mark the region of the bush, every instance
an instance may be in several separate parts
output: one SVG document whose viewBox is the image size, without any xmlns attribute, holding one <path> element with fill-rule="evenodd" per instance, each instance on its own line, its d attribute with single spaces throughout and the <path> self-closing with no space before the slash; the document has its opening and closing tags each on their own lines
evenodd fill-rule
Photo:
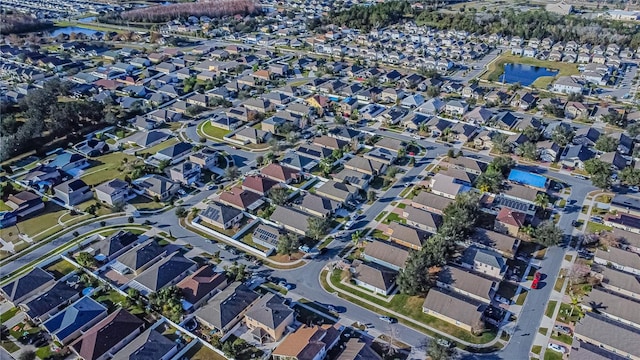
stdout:
<svg viewBox="0 0 640 360">
<path fill-rule="evenodd" d="M 134 218 L 133 216 L 129 216 L 127 220 L 129 222 L 127 223 L 132 223 L 134 222 Z"/>
</svg>

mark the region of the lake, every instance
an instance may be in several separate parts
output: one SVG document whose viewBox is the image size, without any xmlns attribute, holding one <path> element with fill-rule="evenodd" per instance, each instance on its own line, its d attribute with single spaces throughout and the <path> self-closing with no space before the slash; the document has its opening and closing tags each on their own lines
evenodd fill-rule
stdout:
<svg viewBox="0 0 640 360">
<path fill-rule="evenodd" d="M 500 82 L 503 82 L 511 84 L 515 83 L 519 83 L 524 86 L 530 86 L 537 78 L 545 76 L 554 76 L 558 74 L 558 70 L 553 70 L 542 67 L 533 66 L 521 64 L 513 64 L 505 64 L 505 71 L 500 78 Z"/>
<path fill-rule="evenodd" d="M 88 35 L 86 36 L 91 36 L 96 33 L 98 32 L 98 31 L 90 29 L 72 26 L 67 26 L 69 27 L 57 28 L 49 33 L 51 37 L 55 37 L 61 34 L 65 34 L 68 35 L 72 33 L 76 33 L 77 34 L 82 33 Z"/>
</svg>

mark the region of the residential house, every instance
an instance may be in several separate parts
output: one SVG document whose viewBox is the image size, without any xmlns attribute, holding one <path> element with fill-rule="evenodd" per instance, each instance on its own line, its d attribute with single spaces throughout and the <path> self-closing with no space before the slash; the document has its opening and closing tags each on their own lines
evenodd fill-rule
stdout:
<svg viewBox="0 0 640 360">
<path fill-rule="evenodd" d="M 91 244 L 91 249 L 94 249 L 91 253 L 97 261 L 101 263 L 108 262 L 118 257 L 133 247 L 139 239 L 139 236 L 128 231 L 124 230 L 120 230 Z"/>
<path fill-rule="evenodd" d="M 504 257 L 513 259 L 521 242 L 517 238 L 493 231 L 485 229 L 477 228 L 470 241 L 478 247 L 484 247 L 498 252 Z"/>
<path fill-rule="evenodd" d="M 189 154 L 188 161 L 199 166 L 202 169 L 206 169 L 211 170 L 218 165 L 218 152 L 214 150 L 208 148 L 204 148 L 197 152 Z"/>
<path fill-rule="evenodd" d="M 328 351 L 332 349 L 337 343 L 340 337 L 341 332 L 337 325 L 314 325 L 310 327 L 305 325 L 286 337 L 272 352 L 272 356 L 274 360 L 320 360 L 325 358 Z"/>
<path fill-rule="evenodd" d="M 363 251 L 364 255 L 363 256 L 364 260 L 378 264 L 397 271 L 403 269 L 409 256 L 409 250 L 401 246 L 392 244 L 388 242 L 375 240 L 367 243 Z"/>
<path fill-rule="evenodd" d="M 261 174 L 270 179 L 288 184 L 292 183 L 297 183 L 303 179 L 303 176 L 300 172 L 288 167 L 276 163 L 272 163 L 261 169 Z"/>
<path fill-rule="evenodd" d="M 378 353 L 373 350 L 371 346 L 367 344 L 364 340 L 354 338 L 350 338 L 345 345 L 344 349 L 338 356 L 335 360 L 382 360 L 382 357 Z"/>
<path fill-rule="evenodd" d="M 595 157 L 595 153 L 585 145 L 574 145 L 566 147 L 562 154 L 560 158 L 562 165 L 568 167 L 573 168 L 584 169 L 584 162 Z"/>
<path fill-rule="evenodd" d="M 10 194 L 4 204 L 11 209 L 12 214 L 20 218 L 42 211 L 46 207 L 41 197 L 31 192 L 27 191 L 22 191 L 16 194 Z"/>
<path fill-rule="evenodd" d="M 284 304 L 284 299 L 279 296 L 272 293 L 267 293 L 255 302 L 245 314 L 244 321 L 245 324 L 251 332 L 253 338 L 261 343 L 280 341 L 289 327 L 294 323 L 295 317 L 295 312 Z"/>
<path fill-rule="evenodd" d="M 318 165 L 318 161 L 312 157 L 308 157 L 299 153 L 295 151 L 287 151 L 285 155 L 280 162 L 283 165 L 294 169 L 301 172 L 310 172 Z"/>
<path fill-rule="evenodd" d="M 494 224 L 494 230 L 500 233 L 507 234 L 512 236 L 517 237 L 521 228 L 523 227 L 525 222 L 526 214 L 514 210 L 507 207 L 503 207 L 498 213 L 495 219 Z"/>
<path fill-rule="evenodd" d="M 130 360 L 135 359 L 158 360 L 168 360 L 175 356 L 178 351 L 179 344 L 162 335 L 157 329 L 153 327 L 148 329 L 130 342 L 118 352 L 114 354 L 113 360 Z"/>
<path fill-rule="evenodd" d="M 395 282 L 398 272 L 379 265 L 366 263 L 359 260 L 355 260 L 351 269 L 350 270 L 352 274 L 351 277 L 355 284 L 364 288 L 374 293 L 386 296 L 390 295 L 393 291 L 395 287 Z"/>
<path fill-rule="evenodd" d="M 328 131 L 328 136 L 344 141 L 348 143 L 355 139 L 359 139 L 364 135 L 360 131 L 344 126 L 338 126 Z"/>
<path fill-rule="evenodd" d="M 488 163 L 478 160 L 467 157 L 457 157 L 455 158 L 449 158 L 442 164 L 452 168 L 462 170 L 466 172 L 471 173 L 476 175 L 480 175 L 488 168 Z"/>
<path fill-rule="evenodd" d="M 65 282 L 61 281 L 55 283 L 52 288 L 44 292 L 39 292 L 37 297 L 19 304 L 20 309 L 36 324 L 40 324 L 56 313 L 70 303 L 76 300 L 80 297 L 81 291 L 72 287 Z"/>
<path fill-rule="evenodd" d="M 61 201 L 65 204 L 69 206 L 74 206 L 82 203 L 89 200 L 93 197 L 93 193 L 87 184 L 83 181 L 79 179 L 72 179 L 58 185 L 53 188 L 54 190 L 55 197 Z"/>
<path fill-rule="evenodd" d="M 279 229 L 269 225 L 263 224 L 259 224 L 253 232 L 252 235 L 252 241 L 256 244 L 262 246 L 267 249 L 267 253 L 275 251 L 278 245 L 279 240 L 281 235 Z"/>
<path fill-rule="evenodd" d="M 200 219 L 206 223 L 222 229 L 228 229 L 234 227 L 241 221 L 245 214 L 240 210 L 233 207 L 215 203 L 210 203 L 206 209 L 199 214 Z"/>
<path fill-rule="evenodd" d="M 466 102 L 458 100 L 451 100 L 446 103 L 445 108 L 445 112 L 446 112 L 451 115 L 458 116 L 462 116 L 466 113 L 468 109 L 468 105 Z"/>
<path fill-rule="evenodd" d="M 190 311 L 197 309 L 207 302 L 213 295 L 222 290 L 228 285 L 229 280 L 224 272 L 215 272 L 213 265 L 207 264 L 202 266 L 192 274 L 184 278 L 176 285 L 180 290 L 183 297 L 182 301 L 183 309 Z"/>
<path fill-rule="evenodd" d="M 461 265 L 464 267 L 489 276 L 500 279 L 503 277 L 506 270 L 506 264 L 501 255 L 488 249 L 484 249 L 473 246 L 469 246 L 464 252 L 461 261 Z"/>
<path fill-rule="evenodd" d="M 77 301 L 43 323 L 43 327 L 49 332 L 54 339 L 64 345 L 68 345 L 72 341 L 82 334 L 82 333 L 107 316 L 107 308 L 89 297 L 83 297 Z"/>
<path fill-rule="evenodd" d="M 585 310 L 595 312 L 608 318 L 633 327 L 640 330 L 640 302 L 603 290 L 595 286 L 591 291 L 583 296 L 581 306 Z"/>
<path fill-rule="evenodd" d="M 139 275 L 151 265 L 155 263 L 165 255 L 166 255 L 166 250 L 158 245 L 152 238 L 147 241 L 137 244 L 116 258 L 116 261 L 110 264 L 110 267 L 117 272 L 121 274 L 128 274 Z"/>
<path fill-rule="evenodd" d="M 317 192 L 318 195 L 315 195 L 310 193 L 305 194 L 299 201 L 296 201 L 296 206 L 302 210 L 314 216 L 326 218 L 331 216 L 337 210 L 341 207 L 344 200 L 338 200 L 317 196 L 322 194 Z"/>
<path fill-rule="evenodd" d="M 117 179 L 109 180 L 95 187 L 94 189 L 96 197 L 98 200 L 111 206 L 118 204 L 124 204 L 129 196 L 130 190 L 129 183 L 116 178 Z"/>
<path fill-rule="evenodd" d="M 442 218 L 440 215 L 428 212 L 417 208 L 411 207 L 406 207 L 403 211 L 402 216 L 405 218 L 408 225 L 416 227 L 428 232 L 432 233 L 436 233 L 438 228 L 442 222 Z"/>
<path fill-rule="evenodd" d="M 636 328 L 618 322 L 593 312 L 589 312 L 577 323 L 574 332 L 575 338 L 582 348 L 586 345 L 592 345 L 597 351 L 600 358 L 617 360 L 616 355 L 623 359 L 632 359 L 636 360 L 640 359 L 640 351 L 638 348 L 636 339 L 640 336 L 640 331 Z M 601 356 L 603 350 L 607 352 Z M 596 356 L 592 358 L 598 359 Z"/>
<path fill-rule="evenodd" d="M 169 146 L 159 151 L 153 155 L 151 159 L 158 163 L 165 161 L 172 165 L 176 164 L 185 159 L 191 152 L 193 148 L 192 144 L 184 142 L 180 142 Z"/>
<path fill-rule="evenodd" d="M 201 169 L 200 165 L 193 163 L 190 161 L 185 161 L 173 166 L 170 170 L 170 174 L 171 180 L 188 186 L 194 183 L 200 179 Z"/>
<path fill-rule="evenodd" d="M 606 249 L 608 250 L 597 249 L 594 255 L 593 261 L 598 264 L 610 266 L 621 271 L 623 271 L 640 276 L 640 254 L 624 250 L 611 246 Z"/>
<path fill-rule="evenodd" d="M 405 247 L 416 250 L 421 250 L 430 234 L 420 229 L 419 229 L 397 222 L 391 222 L 385 233 L 389 236 L 389 240 Z"/>
<path fill-rule="evenodd" d="M 554 92 L 569 94 L 580 94 L 584 91 L 584 87 L 579 81 L 574 78 L 570 76 L 561 76 L 554 82 L 552 88 Z"/>
<path fill-rule="evenodd" d="M 561 153 L 562 148 L 555 142 L 549 140 L 541 141 L 536 143 L 537 151 L 541 161 L 548 162 L 557 162 Z"/>
<path fill-rule="evenodd" d="M 252 127 L 247 126 L 240 130 L 235 133 L 235 138 L 240 141 L 241 141 L 245 144 L 251 143 L 252 144 L 262 144 L 267 142 L 271 138 L 272 134 L 266 131 Z"/>
<path fill-rule="evenodd" d="M 366 190 L 371 180 L 372 176 L 361 172 L 345 168 L 339 172 L 332 175 L 333 179 L 337 180 L 355 187 L 361 190 Z"/>
<path fill-rule="evenodd" d="M 254 192 L 263 196 L 266 196 L 271 189 L 278 186 L 279 182 L 271 179 L 264 176 L 256 175 L 252 175 L 244 177 L 242 184 L 242 189 Z"/>
<path fill-rule="evenodd" d="M 420 209 L 433 213 L 442 215 L 445 208 L 449 205 L 454 201 L 453 199 L 437 195 L 426 191 L 422 191 L 416 196 L 412 199 L 411 206 Z"/>
<path fill-rule="evenodd" d="M 601 135 L 600 131 L 592 127 L 584 127 L 580 128 L 576 131 L 572 141 L 576 145 L 583 145 L 591 147 L 594 146 L 597 141 Z"/>
<path fill-rule="evenodd" d="M 568 101 L 565 107 L 565 115 L 572 119 L 580 119 L 580 118 L 584 119 L 588 116 L 589 110 L 587 106 L 580 102 Z"/>
<path fill-rule="evenodd" d="M 195 270 L 197 266 L 195 262 L 185 257 L 178 252 L 175 252 L 155 262 L 140 274 L 133 279 L 127 286 L 138 290 L 143 296 L 147 296 L 160 290 L 165 287 L 175 285 L 191 271 Z"/>
<path fill-rule="evenodd" d="M 467 113 L 463 116 L 463 120 L 473 124 L 484 124 L 490 120 L 494 115 L 492 111 L 487 109 L 482 106 L 477 106 L 472 110 Z"/>
<path fill-rule="evenodd" d="M 81 155 L 74 153 L 67 152 L 65 151 L 58 155 L 46 165 L 50 167 L 56 168 L 60 170 L 64 171 L 68 173 L 73 172 L 77 172 L 77 169 L 83 169 L 89 166 L 87 159 Z"/>
<path fill-rule="evenodd" d="M 436 284 L 440 288 L 451 291 L 484 303 L 489 305 L 498 289 L 499 282 L 493 279 L 486 278 L 464 269 L 452 266 L 445 266 L 439 272 Z"/>
<path fill-rule="evenodd" d="M 176 194 L 180 187 L 178 184 L 167 178 L 156 174 L 152 174 L 136 180 L 134 181 L 134 185 L 141 190 L 148 196 L 152 198 L 156 198 L 160 201 L 167 201 Z"/>
<path fill-rule="evenodd" d="M 423 304 L 423 312 L 427 314 L 438 318 L 468 331 L 479 331 L 483 330 L 480 326 L 482 322 L 485 305 L 480 301 L 457 294 L 453 292 L 432 288 L 428 293 Z"/>
<path fill-rule="evenodd" d="M 253 211 L 255 210 L 264 204 L 264 202 L 259 194 L 248 190 L 244 190 L 243 188 L 236 186 L 227 191 L 222 192 L 218 197 L 218 201 L 223 204 L 234 207 L 242 211 Z"/>
<path fill-rule="evenodd" d="M 38 267 L 35 267 L 30 271 L 0 288 L 0 292 L 3 298 L 9 301 L 15 306 L 32 298 L 37 295 L 46 291 L 55 284 L 55 278 L 48 272 Z"/>
<path fill-rule="evenodd" d="M 341 150 L 348 146 L 349 142 L 334 137 L 330 137 L 325 135 L 318 137 L 314 138 L 313 145 L 332 150 L 337 150 L 335 149 Z"/>
<path fill-rule="evenodd" d="M 209 302 L 194 313 L 196 319 L 203 324 L 210 328 L 218 331 L 223 335 L 235 327 L 241 321 L 245 314 L 250 308 L 261 296 L 240 282 L 234 282 L 226 288 L 213 296 Z"/>
<path fill-rule="evenodd" d="M 143 328 L 144 324 L 143 320 L 121 308 L 117 310 L 96 324 L 81 335 L 77 340 L 70 344 L 70 348 L 81 358 L 85 360 L 103 360 L 110 359 L 115 353 L 140 334 Z"/>
<path fill-rule="evenodd" d="M 431 179 L 430 184 L 431 192 L 436 195 L 441 196 L 452 199 L 455 199 L 458 194 L 464 192 L 469 191 L 470 187 L 466 185 L 462 184 L 454 178 L 441 173 L 438 173 Z"/>
<path fill-rule="evenodd" d="M 601 279 L 600 286 L 609 292 L 613 292 L 629 298 L 640 298 L 640 277 L 626 272 L 616 270 L 606 266 L 602 266 L 592 265 L 592 274 Z M 593 272 L 594 269 L 598 272 Z"/>
<path fill-rule="evenodd" d="M 359 156 L 355 156 L 344 163 L 344 168 L 356 171 L 373 176 L 376 176 L 383 173 L 386 168 L 386 164 L 375 160 L 367 159 Z"/>
<path fill-rule="evenodd" d="M 287 207 L 281 206 L 276 206 L 276 208 L 272 214 L 270 220 L 278 224 L 287 230 L 294 232 L 301 235 L 306 235 L 308 228 L 308 220 L 312 217 L 300 211 L 295 210 Z"/>
</svg>

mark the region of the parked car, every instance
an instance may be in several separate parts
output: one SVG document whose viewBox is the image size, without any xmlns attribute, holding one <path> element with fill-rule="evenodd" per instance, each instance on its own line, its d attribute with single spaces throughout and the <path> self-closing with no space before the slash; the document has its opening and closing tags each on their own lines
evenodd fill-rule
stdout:
<svg viewBox="0 0 640 360">
<path fill-rule="evenodd" d="M 436 339 L 436 343 L 447 348 L 451 348 L 455 346 L 455 343 L 453 343 L 447 340 L 441 338 L 437 338 L 439 339 Z"/>
<path fill-rule="evenodd" d="M 572 333 L 571 329 L 568 327 L 563 325 L 555 324 L 553 330 L 566 335 L 571 335 Z"/>
<path fill-rule="evenodd" d="M 564 354 L 566 352 L 566 348 L 563 346 L 558 344 L 550 343 L 548 345 L 548 349 L 550 349 L 562 353 L 560 354 Z"/>
<path fill-rule="evenodd" d="M 352 220 L 348 220 L 350 221 L 347 221 L 345 225 L 345 229 L 349 229 L 353 226 L 355 222 Z"/>
<path fill-rule="evenodd" d="M 541 274 L 540 272 L 536 272 L 534 275 L 534 278 L 531 287 L 531 289 L 537 289 L 539 285 L 540 277 L 541 279 Z"/>
<path fill-rule="evenodd" d="M 397 320 L 393 318 L 385 316 L 379 316 L 379 319 L 390 324 L 397 322 Z"/>
</svg>

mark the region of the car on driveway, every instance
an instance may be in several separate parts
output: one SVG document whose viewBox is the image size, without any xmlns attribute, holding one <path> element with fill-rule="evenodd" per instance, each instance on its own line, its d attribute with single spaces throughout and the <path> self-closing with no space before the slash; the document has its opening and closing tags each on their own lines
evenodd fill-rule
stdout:
<svg viewBox="0 0 640 360">
<path fill-rule="evenodd" d="M 566 352 L 566 348 L 564 346 L 557 344 L 553 343 L 549 343 L 547 348 L 561 353 L 562 354 L 564 354 Z"/>
<path fill-rule="evenodd" d="M 563 325 L 557 324 L 555 324 L 553 329 L 559 333 L 567 335 L 571 335 L 572 333 L 571 329 L 568 327 Z"/>
</svg>

